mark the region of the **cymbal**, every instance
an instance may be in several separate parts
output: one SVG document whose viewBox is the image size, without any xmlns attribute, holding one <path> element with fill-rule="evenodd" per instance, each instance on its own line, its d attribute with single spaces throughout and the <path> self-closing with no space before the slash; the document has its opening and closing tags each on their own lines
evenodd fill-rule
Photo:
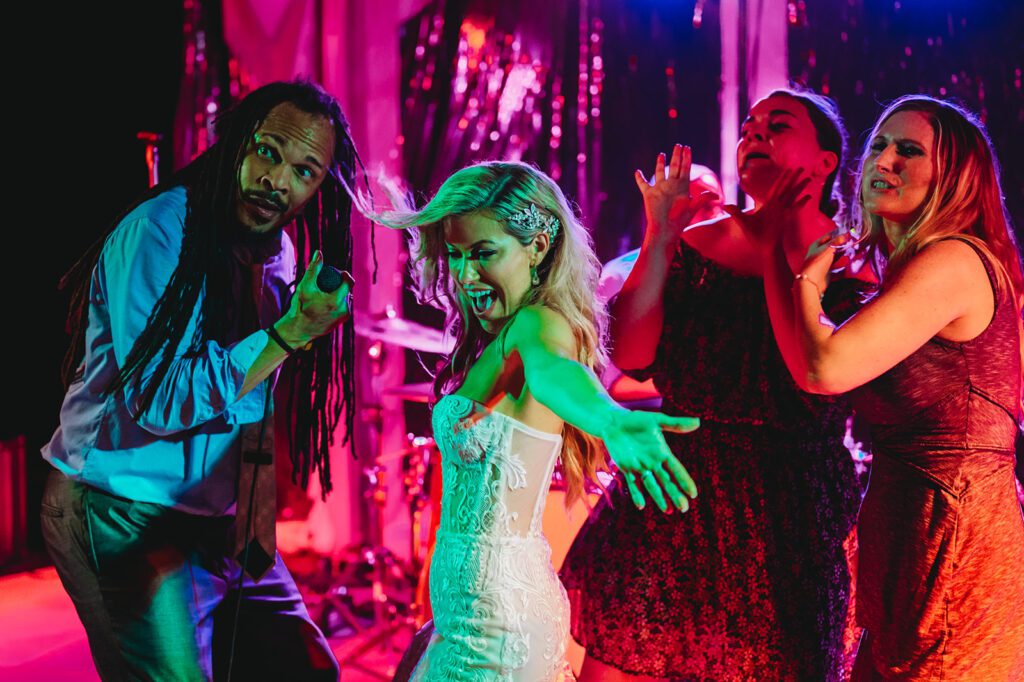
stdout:
<svg viewBox="0 0 1024 682">
<path fill-rule="evenodd" d="M 398 317 L 385 317 L 377 320 L 365 321 L 357 318 L 355 322 L 355 331 L 357 335 L 373 340 L 421 352 L 441 354 L 451 353 L 454 342 L 441 331 Z"/>
<path fill-rule="evenodd" d="M 389 388 L 384 391 L 384 395 L 391 397 L 396 397 L 408 402 L 421 403 L 428 403 L 432 395 L 433 388 L 431 382 L 423 382 L 421 383 L 416 383 L 400 385 Z"/>
</svg>

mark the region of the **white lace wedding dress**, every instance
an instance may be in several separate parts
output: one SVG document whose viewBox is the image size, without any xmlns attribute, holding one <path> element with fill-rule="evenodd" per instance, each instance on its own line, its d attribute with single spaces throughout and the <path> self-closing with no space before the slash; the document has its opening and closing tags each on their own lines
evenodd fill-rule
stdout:
<svg viewBox="0 0 1024 682">
<path fill-rule="evenodd" d="M 561 450 L 562 437 L 537 430 L 465 397 L 447 394 L 435 406 L 432 419 L 435 439 L 442 455 L 443 487 L 440 524 L 430 572 L 430 592 L 435 631 L 411 678 L 414 682 L 434 681 L 571 682 L 574 678 L 565 657 L 569 625 L 569 606 L 566 593 L 551 563 L 550 548 L 541 530 L 541 520 L 552 472 Z"/>
</svg>

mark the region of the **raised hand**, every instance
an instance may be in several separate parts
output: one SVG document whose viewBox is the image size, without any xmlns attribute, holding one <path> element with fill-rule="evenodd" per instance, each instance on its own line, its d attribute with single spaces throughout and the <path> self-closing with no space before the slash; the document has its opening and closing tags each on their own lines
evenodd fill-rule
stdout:
<svg viewBox="0 0 1024 682">
<path fill-rule="evenodd" d="M 690 171 L 692 160 L 692 153 L 689 147 L 676 144 L 673 149 L 671 160 L 666 166 L 666 156 L 663 152 L 658 155 L 654 172 L 648 180 L 640 170 L 635 171 L 635 180 L 644 200 L 648 232 L 645 238 L 658 244 L 676 245 L 684 228 L 690 224 L 694 216 L 707 204 L 718 199 L 717 195 L 709 191 L 702 192 L 698 197 L 690 197 Z"/>
<path fill-rule="evenodd" d="M 672 417 L 661 413 L 623 410 L 616 413 L 602 433 L 602 438 L 612 459 L 623 474 L 632 499 L 637 508 L 644 509 L 646 502 L 642 490 L 646 490 L 657 506 L 664 512 L 670 511 L 666 499 L 684 513 L 689 507 L 688 497 L 693 499 L 697 494 L 697 487 L 685 468 L 670 450 L 664 438 L 663 431 L 689 433 L 699 428 L 699 419 L 685 417 Z"/>
<path fill-rule="evenodd" d="M 744 211 L 735 205 L 724 205 L 723 210 L 731 216 L 741 228 L 749 241 L 764 250 L 774 247 L 786 230 L 799 220 L 799 212 L 814 199 L 812 192 L 808 191 L 813 178 L 802 169 L 784 169 L 779 175 L 761 206 L 751 211 Z"/>
<path fill-rule="evenodd" d="M 802 267 L 798 276 L 805 278 L 818 288 L 819 293 L 824 291 L 831 273 L 835 267 L 835 261 L 836 257 L 835 250 L 843 246 L 850 238 L 848 234 L 834 231 L 823 236 L 811 244 Z"/>
</svg>

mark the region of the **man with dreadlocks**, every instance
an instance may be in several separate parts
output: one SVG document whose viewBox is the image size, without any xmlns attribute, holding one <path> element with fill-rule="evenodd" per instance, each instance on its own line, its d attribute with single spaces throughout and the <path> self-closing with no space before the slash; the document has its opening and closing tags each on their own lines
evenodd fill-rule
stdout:
<svg viewBox="0 0 1024 682">
<path fill-rule="evenodd" d="M 349 323 L 351 277 L 329 294 L 316 284 L 326 261 L 351 268 L 350 195 L 358 157 L 339 104 L 316 84 L 273 83 L 254 91 L 217 122 L 217 142 L 164 185 L 156 187 L 127 211 L 67 276 L 76 285 L 69 321 L 74 337 L 65 367 L 68 386 L 58 429 L 42 454 L 53 466 L 42 508 L 44 537 L 60 577 L 86 629 L 96 667 L 104 680 L 315 679 L 336 680 L 339 669 L 322 633 L 310 619 L 293 580 L 274 549 L 270 382 L 286 358 L 294 356 L 287 422 L 291 425 L 293 478 L 305 485 L 316 470 L 325 494 L 331 489 L 327 445 L 341 413 L 352 427 L 352 327 Z M 309 253 L 309 264 L 291 296 L 297 260 Z M 295 222 L 296 247 L 282 228 Z M 342 353 L 332 330 L 342 328 Z"/>
</svg>

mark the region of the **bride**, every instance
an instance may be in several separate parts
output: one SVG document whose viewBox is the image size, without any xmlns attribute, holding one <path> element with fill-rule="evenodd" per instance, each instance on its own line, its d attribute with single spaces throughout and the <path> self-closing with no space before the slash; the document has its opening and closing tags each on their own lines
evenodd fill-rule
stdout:
<svg viewBox="0 0 1024 682">
<path fill-rule="evenodd" d="M 421 210 L 396 210 L 377 217 L 385 226 L 413 229 L 413 261 L 419 300 L 445 309 L 457 345 L 436 378 L 433 429 L 442 457 L 443 489 L 440 522 L 429 578 L 435 630 L 412 674 L 412 680 L 566 681 L 574 679 L 565 658 L 569 621 L 568 599 L 550 561 L 550 548 L 541 531 L 541 518 L 552 472 L 559 457 L 570 504 L 605 463 L 601 439 L 619 469 L 637 506 L 645 506 L 645 492 L 662 511 L 686 510 L 697 491 L 692 479 L 666 446 L 661 430 L 688 432 L 697 428 L 698 420 L 623 409 L 609 397 L 595 377 L 606 359 L 601 330 L 605 312 L 593 297 L 599 269 L 589 235 L 575 217 L 557 184 L 536 168 L 517 162 L 486 162 L 453 173 Z"/>
</svg>

